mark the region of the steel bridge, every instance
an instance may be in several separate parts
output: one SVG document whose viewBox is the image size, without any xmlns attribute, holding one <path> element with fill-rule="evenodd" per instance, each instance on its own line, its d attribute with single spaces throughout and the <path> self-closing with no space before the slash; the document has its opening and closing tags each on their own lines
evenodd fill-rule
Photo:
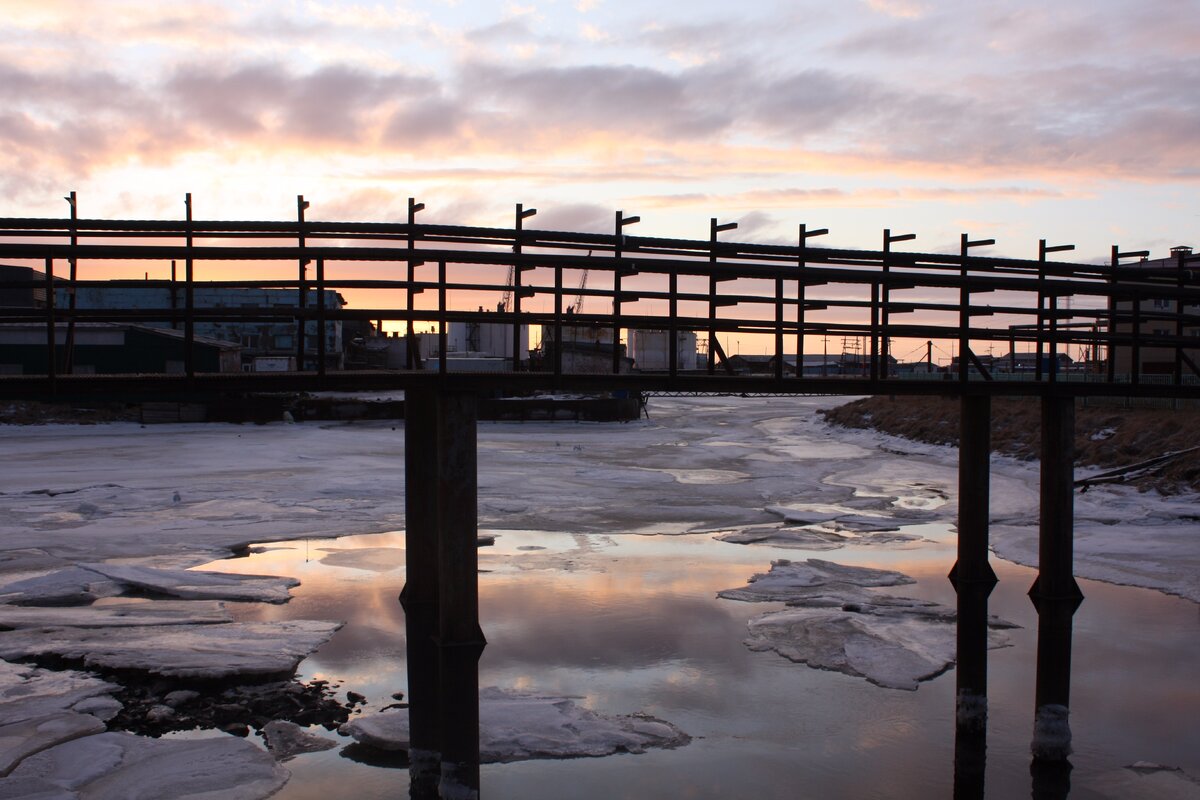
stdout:
<svg viewBox="0 0 1200 800">
<path fill-rule="evenodd" d="M 822 249 L 809 241 L 828 232 L 800 226 L 793 246 L 723 241 L 719 236 L 737 226 L 712 220 L 708 240 L 632 236 L 630 225 L 640 220 L 616 211 L 611 235 L 527 229 L 535 210 L 517 206 L 512 229 L 418 224 L 423 205 L 410 199 L 407 223 L 305 221 L 302 197 L 295 222 L 193 220 L 189 195 L 186 218 L 178 221 L 0 218 L 0 262 L 32 264 L 45 272 L 45 308 L 0 308 L 0 322 L 45 325 L 48 358 L 41 375 L 0 376 L 0 397 L 45 397 L 60 394 L 410 388 L 431 384 L 489 391 L 630 389 L 697 392 L 1200 397 L 1200 257 L 1181 252 L 1167 268 L 1129 263 L 1148 254 L 1112 248 L 1110 263 L 1100 265 L 1048 260 L 1073 246 L 1039 244 L 1035 260 L 978 254 L 994 240 L 961 236 L 959 253 L 921 253 L 893 249 L 916 236 L 884 230 L 880 250 Z M 522 328 L 540 327 L 545 338 L 561 343 L 564 327 L 599 329 L 619 345 L 624 331 L 697 332 L 708 353 L 706 370 L 679 363 L 678 348 L 669 345 L 666 369 L 639 373 L 623 369 L 619 346 L 611 347 L 611 368 L 584 374 L 563 369 L 562 347 L 531 366 L 518 357 L 504 374 L 455 374 L 443 357 L 435 369 L 327 371 L 325 336 L 318 336 L 315 371 L 227 374 L 199 372 L 192 357 L 196 323 L 294 320 L 300 366 L 304 364 L 304 327 L 339 320 L 390 322 L 413 334 L 419 325 L 434 327 L 443 354 L 451 323 L 501 324 L 512 330 L 511 353 L 520 351 Z M 168 324 L 183 331 L 186 356 L 182 375 L 71 375 L 71 342 L 76 324 L 91 322 Z M 86 277 L 95 264 L 172 266 L 172 278 L 137 281 L 138 286 L 168 289 L 172 302 L 162 308 L 76 308 L 74 290 L 114 285 Z M 293 308 L 198 308 L 193 301 L 197 287 L 294 290 Z M 863 369 L 856 375 L 822 376 L 805 372 L 806 343 L 853 343 Z M 890 367 L 895 353 L 934 344 L 953 358 L 950 374 L 898 376 Z M 732 374 L 723 345 L 744 338 L 775 357 L 767 374 Z M 979 354 L 996 347 L 1036 353 L 1034 370 L 991 370 Z M 375 307 L 327 308 L 326 290 L 368 291 Z M 1062 370 L 1056 356 L 1071 347 L 1091 355 L 1080 369 Z M 200 280 L 235 265 L 243 279 Z M 346 277 L 366 271 L 391 273 L 385 278 Z M 587 286 L 575 286 L 584 271 L 591 277 Z M 262 278 L 291 272 L 295 279 Z M 1153 353 L 1154 374 L 1143 367 Z"/>
<path fill-rule="evenodd" d="M 1038 577 L 1029 593 L 1038 613 L 1034 772 L 1049 765 L 1054 782 L 1066 772 L 1073 614 L 1083 599 L 1073 575 L 1074 399 L 1092 395 L 1200 398 L 1200 284 L 1196 257 L 1180 250 L 1169 264 L 1128 264 L 1149 254 L 1112 249 L 1110 263 L 1100 265 L 1047 260 L 1071 246 L 1039 243 L 1036 260 L 977 254 L 993 242 L 962 235 L 958 254 L 895 251 L 892 246 L 915 238 L 884 231 L 880 250 L 820 249 L 809 242 L 827 231 L 800 227 L 793 245 L 739 243 L 718 238 L 734 226 L 712 219 L 708 240 L 637 237 L 627 231 L 639 219 L 616 212 L 612 234 L 558 232 L 525 228 L 534 211 L 517 205 L 512 229 L 417 224 L 422 205 L 410 199 L 407 223 L 307 222 L 301 196 L 295 222 L 194 221 L 188 196 L 186 220 L 0 219 L 0 259 L 43 267 L 45 307 L 0 308 L 0 321 L 45 329 L 46 361 L 42 374 L 0 376 L 0 398 L 333 389 L 405 389 L 406 531 L 407 584 L 401 597 L 406 612 L 412 751 L 441 757 L 413 763 L 413 785 L 435 785 L 437 775 L 479 789 L 478 660 L 486 643 L 478 618 L 476 403 L 481 392 L 548 389 L 781 394 L 947 394 L 961 397 L 957 560 L 950 574 L 958 596 L 955 796 L 982 796 L 986 726 L 988 598 L 997 580 L 988 561 L 991 396 L 1039 395 L 1042 406 L 1041 491 Z M 325 322 L 353 319 L 400 323 L 411 339 L 417 325 L 432 325 L 444 355 L 451 323 L 499 323 L 512 331 L 511 353 L 520 353 L 522 326 L 538 326 L 557 343 L 570 326 L 606 330 L 613 345 L 610 367 L 587 375 L 564 369 L 561 346 L 528 369 L 517 356 L 506 373 L 454 373 L 443 356 L 437 369 L 327 371 Z M 303 365 L 305 328 L 316 323 L 317 370 L 282 373 L 209 373 L 198 370 L 193 356 L 196 323 L 255 320 L 295 323 L 298 363 Z M 78 375 L 70 369 L 73 325 L 92 322 L 169 324 L 182 331 L 186 356 L 182 375 Z M 174 301 L 164 308 L 79 308 L 72 290 L 113 285 L 83 277 L 85 264 L 182 263 L 183 280 L 138 280 L 137 285 L 163 288 Z M 625 331 L 698 332 L 708 340 L 706 369 L 688 369 L 671 345 L 667 368 L 655 373 L 623 370 L 618 344 Z M 861 375 L 825 377 L 804 371 L 805 344 L 828 337 L 862 343 Z M 297 303 L 285 308 L 200 308 L 194 294 L 201 287 L 293 289 Z M 902 378 L 891 371 L 889 355 L 901 344 L 947 343 L 956 355 L 951 373 Z M 741 336 L 764 342 L 775 358 L 767 375 L 731 375 L 721 343 Z M 979 352 L 997 343 L 1037 353 L 1035 370 L 1020 376 L 990 370 Z M 361 290 L 389 300 L 371 308 L 327 308 L 324 299 L 330 290 Z M 1079 346 L 1092 354 L 1082 370 L 1059 370 L 1057 353 Z M 200 269 L 228 270 L 231 263 L 249 278 L 200 281 Z M 387 279 L 352 277 L 366 264 L 394 271 Z M 493 312 L 478 303 L 483 296 L 511 299 Z M 292 279 L 263 278 L 282 268 Z"/>
</svg>

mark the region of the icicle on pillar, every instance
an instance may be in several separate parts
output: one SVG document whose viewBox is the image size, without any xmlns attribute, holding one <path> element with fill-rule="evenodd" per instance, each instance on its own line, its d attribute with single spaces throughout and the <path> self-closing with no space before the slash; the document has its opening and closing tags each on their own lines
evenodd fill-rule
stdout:
<svg viewBox="0 0 1200 800">
<path fill-rule="evenodd" d="M 478 798 L 479 785 L 478 662 L 486 643 L 478 622 L 477 484 L 477 397 L 467 392 L 441 392 L 438 397 L 437 431 L 438 447 L 437 495 L 438 499 L 439 648 L 441 657 L 441 797 Z"/>
<path fill-rule="evenodd" d="M 436 797 L 440 766 L 439 652 L 435 638 L 438 632 L 438 496 L 437 397 L 431 389 L 407 390 L 405 398 L 405 450 L 406 584 L 400 598 L 406 617 L 408 692 L 410 728 L 410 793 L 413 798 Z"/>
<path fill-rule="evenodd" d="M 1072 619 L 1083 597 L 1073 575 L 1073 503 L 1074 401 L 1072 397 L 1047 396 L 1042 399 L 1041 499 L 1039 543 L 1039 573 L 1029 593 L 1038 614 L 1038 643 L 1036 673 L 1036 706 L 1032 751 L 1035 761 L 1062 762 L 1071 754 L 1071 737 L 1068 717 L 1070 686 Z"/>
<path fill-rule="evenodd" d="M 955 797 L 982 797 L 985 764 L 987 707 L 988 598 L 997 581 L 988 559 L 990 446 L 990 396 L 964 396 L 961 400 L 959 466 L 959 497 L 957 547 L 957 560 L 949 576 L 957 595 L 956 737 L 955 742 Z"/>
</svg>

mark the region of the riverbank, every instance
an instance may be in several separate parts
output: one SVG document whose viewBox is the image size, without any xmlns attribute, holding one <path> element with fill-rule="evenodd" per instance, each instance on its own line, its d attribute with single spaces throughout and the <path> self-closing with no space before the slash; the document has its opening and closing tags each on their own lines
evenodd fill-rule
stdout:
<svg viewBox="0 0 1200 800">
<path fill-rule="evenodd" d="M 1140 463 L 1197 446 L 1196 431 L 1200 424 L 1200 410 L 1096 408 L 1076 404 L 1076 467 L 1111 470 Z M 932 397 L 876 396 L 853 401 L 821 412 L 829 423 L 852 429 L 868 429 L 929 444 L 958 446 L 960 401 L 953 398 Z M 994 452 L 1023 460 L 1034 460 L 1040 455 L 1040 404 L 1036 398 L 995 398 L 992 402 L 992 445 Z M 1192 452 L 1132 473 L 1121 481 L 1144 491 L 1153 489 L 1165 494 L 1200 491 L 1200 452 Z"/>
</svg>

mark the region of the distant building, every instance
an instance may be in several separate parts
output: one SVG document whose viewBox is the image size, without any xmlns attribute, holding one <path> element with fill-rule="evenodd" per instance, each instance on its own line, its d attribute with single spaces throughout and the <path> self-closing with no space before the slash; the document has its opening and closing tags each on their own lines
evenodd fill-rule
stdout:
<svg viewBox="0 0 1200 800">
<path fill-rule="evenodd" d="M 283 315 L 253 320 L 197 321 L 194 326 L 195 336 L 240 344 L 243 369 L 251 370 L 257 358 L 298 356 L 297 322 Z M 78 310 L 108 309 L 155 310 L 171 311 L 182 309 L 185 304 L 183 284 L 170 287 L 145 285 L 139 281 L 111 281 L 102 286 L 76 288 L 75 304 Z M 298 291 L 293 289 L 259 289 L 205 286 L 197 283 L 193 290 L 193 306 L 197 309 L 282 310 L 299 308 Z M 326 369 L 341 369 L 344 364 L 342 325 L 341 320 L 329 320 L 325 322 L 326 351 Z M 311 320 L 305 324 L 304 369 L 315 369 L 318 354 L 317 321 Z M 344 298 L 335 290 L 324 290 L 325 309 L 339 310 L 345 306 Z M 183 329 L 183 322 L 148 320 L 141 323 L 147 327 Z M 55 305 L 64 308 L 69 301 L 67 290 L 60 287 L 56 292 Z M 316 305 L 315 291 L 309 290 L 305 305 L 310 309 Z"/>
<path fill-rule="evenodd" d="M 1154 297 L 1151 283 L 1147 281 L 1147 291 L 1139 302 L 1137 331 L 1144 336 L 1177 336 L 1176 315 L 1183 314 L 1193 316 L 1200 315 L 1200 305 L 1191 305 L 1181 308 L 1179 302 L 1171 298 Z M 1141 374 L 1173 374 L 1176 366 L 1176 348 L 1160 346 L 1141 346 L 1137 354 L 1137 371 Z M 1122 265 L 1128 268 L 1155 270 L 1195 269 L 1194 262 L 1188 264 L 1184 261 L 1192 255 L 1192 248 L 1187 246 L 1172 247 L 1167 258 L 1149 259 L 1133 264 Z M 1120 345 L 1113 348 L 1116 373 L 1128 375 L 1134 371 L 1134 348 L 1130 345 Z M 1200 365 L 1200 326 L 1193 321 L 1183 327 L 1183 336 L 1196 340 L 1196 345 L 1184 347 L 1183 351 L 1193 363 Z M 1135 322 L 1127 317 L 1134 312 L 1132 300 L 1116 303 L 1116 312 L 1128 316 L 1115 327 L 1116 334 L 1132 334 Z M 1171 287 L 1175 280 L 1159 277 L 1157 282 Z M 1188 285 L 1195 288 L 1195 280 L 1189 277 Z M 1185 375 L 1191 371 L 1185 365 Z"/>
<path fill-rule="evenodd" d="M 1038 352 L 1011 352 L 993 359 L 991 367 L 994 372 L 1010 374 L 1037 373 L 1039 363 Z M 1041 353 L 1041 367 L 1043 374 L 1048 374 L 1051 364 L 1055 365 L 1056 371 L 1062 373 L 1076 368 L 1076 364 L 1066 352 L 1056 352 L 1052 361 L 1049 351 Z"/>
<path fill-rule="evenodd" d="M 80 322 L 75 324 L 72 373 L 79 374 L 181 374 L 185 371 L 185 341 L 181 331 L 140 325 L 91 322 Z M 48 374 L 48 332 L 45 323 L 10 323 L 0 325 L 0 374 Z M 193 366 L 196 372 L 237 372 L 242 370 L 241 347 L 235 343 L 196 336 L 193 345 Z M 62 369 L 66 354 L 67 324 L 62 323 L 55 325 L 55 345 L 56 369 Z"/>
</svg>

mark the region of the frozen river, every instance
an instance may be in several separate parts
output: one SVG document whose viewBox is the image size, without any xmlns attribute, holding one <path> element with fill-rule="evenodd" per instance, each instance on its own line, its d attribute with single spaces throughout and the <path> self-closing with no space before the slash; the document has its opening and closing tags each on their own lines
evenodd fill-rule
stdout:
<svg viewBox="0 0 1200 800">
<path fill-rule="evenodd" d="M 749 647 L 750 625 L 786 608 L 780 597 L 754 603 L 722 596 L 780 562 L 814 560 L 901 573 L 912 581 L 852 590 L 954 606 L 948 572 L 954 560 L 955 452 L 829 427 L 814 412 L 830 399 L 657 399 L 648 420 L 623 425 L 482 423 L 479 430 L 480 531 L 496 535 L 495 545 L 480 550 L 480 614 L 488 644 L 480 662 L 480 687 L 564 697 L 607 717 L 646 713 L 688 734 L 686 745 L 597 758 L 533 759 L 482 766 L 483 797 L 907 798 L 951 796 L 954 782 L 954 672 L 908 684 L 885 644 L 867 642 L 855 669 L 815 669 L 802 661 L 803 646 Z M 289 576 L 300 581 L 287 604 L 226 602 L 237 621 L 321 620 L 346 624 L 298 666 L 301 680 L 329 680 L 366 697 L 365 714 L 374 713 L 407 689 L 404 615 L 396 599 L 403 582 L 403 426 L 374 423 L 346 425 L 44 427 L 0 430 L 6 452 L 22 456 L 4 468 L 3 533 L 9 578 L 36 576 L 84 560 L 164 568 L 199 565 L 242 543 L 264 543 L 247 557 L 214 561 L 203 570 Z M 1110 581 L 1079 580 L 1086 599 L 1075 618 L 1070 798 L 1200 797 L 1200 763 L 1199 535 L 1193 498 L 1166 499 L 1107 488 L 1078 497 L 1078 573 Z M 998 579 L 990 611 L 1010 623 L 990 653 L 986 797 L 1029 797 L 1037 617 L 1026 595 L 1036 571 L 993 557 Z M 408 772 L 398 760 L 352 758 L 351 738 L 317 728 L 336 747 L 291 758 L 280 798 L 393 798 L 407 794 Z M 991 513 L 997 553 L 1028 563 L 1036 529 L 1037 466 L 996 459 Z M 917 636 L 916 650 L 937 650 L 937 631 Z M 1182 768 L 1183 772 L 1126 768 L 1138 762 Z"/>
</svg>

